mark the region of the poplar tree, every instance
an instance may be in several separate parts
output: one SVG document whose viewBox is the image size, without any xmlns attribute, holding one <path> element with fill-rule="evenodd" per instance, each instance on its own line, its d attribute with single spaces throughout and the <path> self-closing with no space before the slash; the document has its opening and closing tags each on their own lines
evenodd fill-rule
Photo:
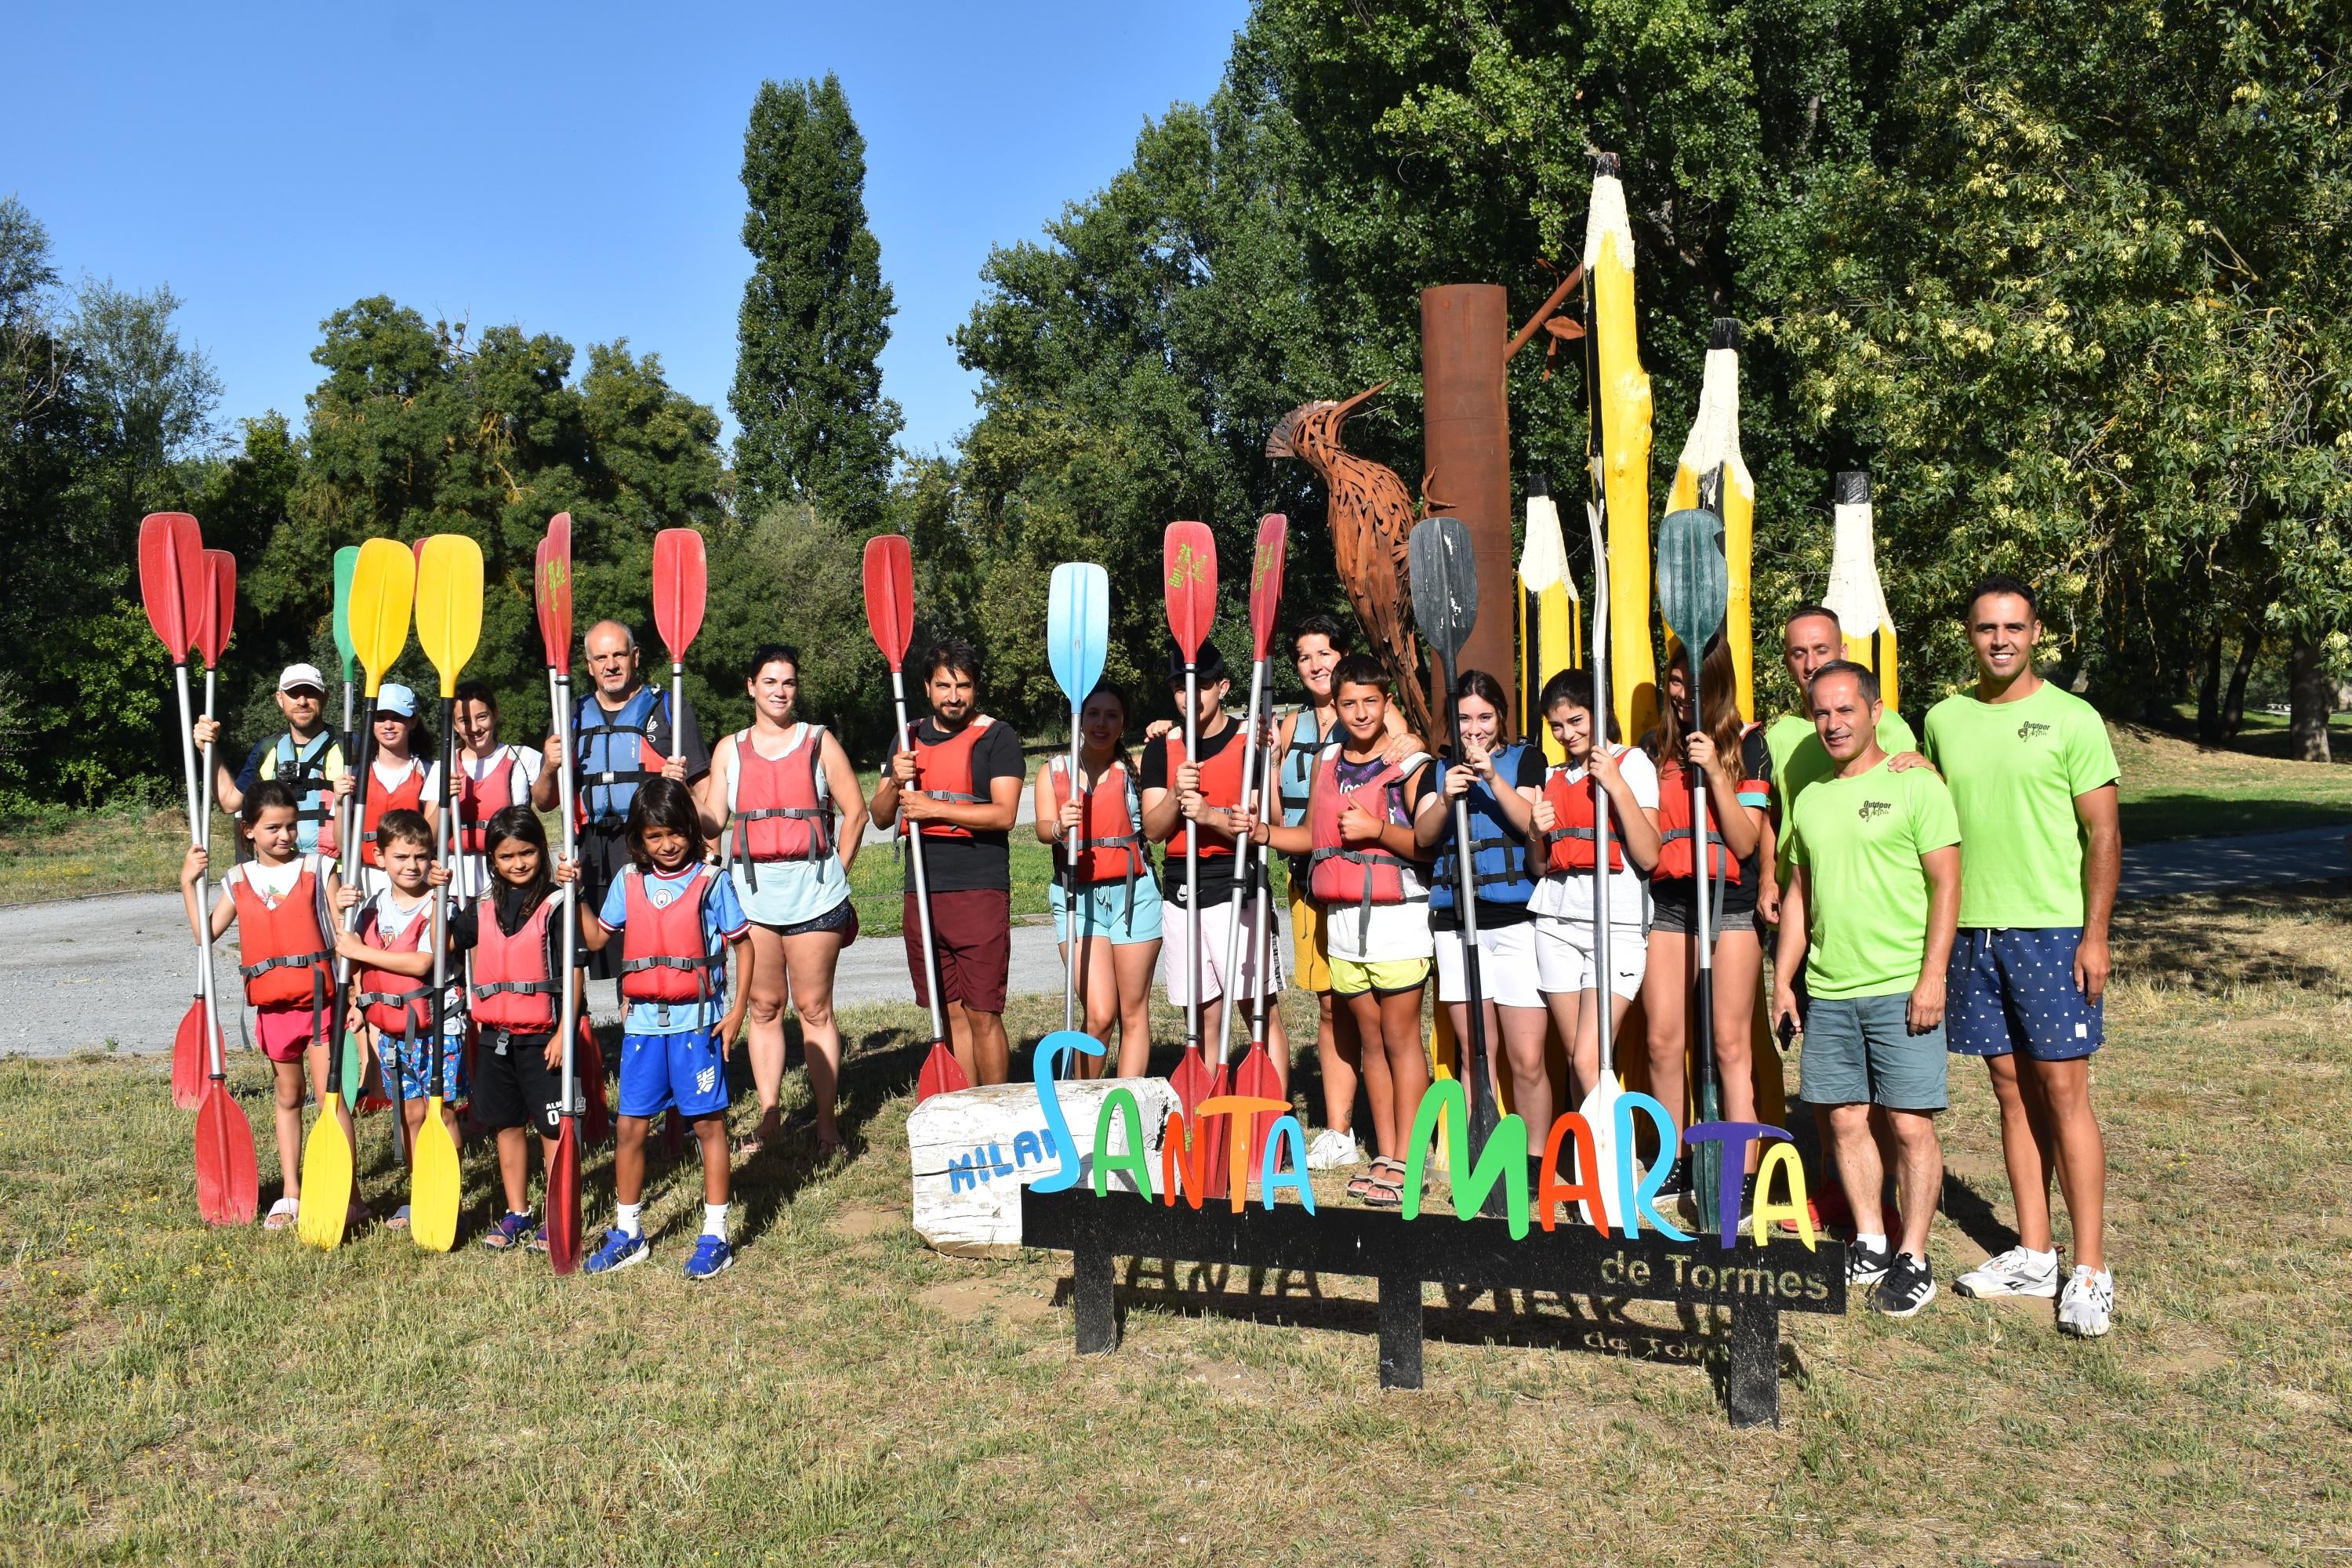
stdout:
<svg viewBox="0 0 2352 1568">
<path fill-rule="evenodd" d="M 729 403 L 741 428 L 735 446 L 739 507 L 748 516 L 786 500 L 812 504 L 837 522 L 868 531 L 884 524 L 895 437 L 904 424 L 897 403 L 882 396 L 877 356 L 887 341 L 893 293 L 880 277 L 878 243 L 867 226 L 864 204 L 865 147 L 836 76 L 820 81 L 763 82 L 750 116 L 741 175 L 749 204 L 741 237 L 755 260 L 739 316 L 739 361 Z"/>
</svg>

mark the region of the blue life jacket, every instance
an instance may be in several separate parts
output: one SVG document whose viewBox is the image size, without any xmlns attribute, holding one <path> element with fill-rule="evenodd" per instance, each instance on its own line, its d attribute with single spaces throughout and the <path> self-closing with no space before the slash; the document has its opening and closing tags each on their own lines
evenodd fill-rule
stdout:
<svg viewBox="0 0 2352 1568">
<path fill-rule="evenodd" d="M 668 721 L 667 693 L 643 685 L 616 712 L 607 712 L 592 694 L 577 702 L 573 727 L 580 790 L 579 807 L 583 823 L 617 826 L 625 820 L 639 784 L 659 774 L 667 754 L 655 741 L 656 717 Z M 666 739 L 669 731 L 666 721 L 659 732 Z"/>
<path fill-rule="evenodd" d="M 1299 708 L 1290 746 L 1284 755 L 1278 775 L 1278 788 L 1285 826 L 1296 826 L 1305 823 L 1317 759 L 1326 738 L 1318 732 L 1315 708 L 1310 702 Z"/>
<path fill-rule="evenodd" d="M 335 797 L 324 768 L 328 754 L 338 744 L 334 731 L 324 729 L 310 744 L 298 749 L 291 732 L 281 733 L 276 741 L 269 776 L 293 786 L 299 798 L 296 815 L 299 850 L 306 854 L 319 851 L 322 825 L 332 817 Z"/>
<path fill-rule="evenodd" d="M 1483 782 L 1474 781 L 1466 794 L 1471 837 L 1474 896 L 1482 903 L 1521 906 L 1528 902 L 1535 889 L 1526 846 L 1503 818 L 1492 790 Z M 1430 902 L 1433 911 L 1452 910 L 1455 903 L 1455 843 L 1450 826 L 1432 863 L 1429 883 Z M 1516 744 L 1492 754 L 1496 773 L 1506 780 L 1516 775 L 1527 746 Z M 1443 788 L 1445 769 L 1455 764 L 1441 760 L 1436 765 L 1433 787 Z"/>
</svg>

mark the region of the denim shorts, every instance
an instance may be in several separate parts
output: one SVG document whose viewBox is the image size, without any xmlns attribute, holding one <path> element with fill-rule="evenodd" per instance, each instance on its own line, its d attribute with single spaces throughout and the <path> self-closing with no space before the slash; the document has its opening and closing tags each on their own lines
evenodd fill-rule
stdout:
<svg viewBox="0 0 2352 1568">
<path fill-rule="evenodd" d="M 2073 967 L 2082 933 L 2080 927 L 2030 929 L 1962 928 L 1958 931 L 1948 971 L 1950 1052 L 1989 1058 L 2022 1052 L 2042 1062 L 2080 1059 L 2097 1050 L 2104 1042 L 2103 1003 L 2090 1003 L 2075 984 Z"/>
<path fill-rule="evenodd" d="M 1895 1110 L 1935 1111 L 1948 1108 L 1946 1040 L 1942 1024 L 1923 1033 L 1912 1034 L 1907 1025 L 1908 990 L 1895 994 L 1841 999 L 1811 997 L 1803 1009 L 1800 1091 L 1806 1103 L 1817 1107 L 1867 1102 Z"/>
</svg>

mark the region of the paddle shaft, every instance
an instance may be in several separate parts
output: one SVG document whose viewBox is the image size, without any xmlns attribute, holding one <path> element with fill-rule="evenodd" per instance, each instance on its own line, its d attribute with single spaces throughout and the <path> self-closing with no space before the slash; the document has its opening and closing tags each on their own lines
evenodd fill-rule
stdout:
<svg viewBox="0 0 2352 1568">
<path fill-rule="evenodd" d="M 1453 808 L 1455 846 L 1454 882 L 1456 907 L 1460 918 L 1465 1005 L 1469 1115 L 1470 1157 L 1475 1164 L 1497 1121 L 1488 1060 L 1489 1045 L 1485 1019 L 1470 820 L 1466 791 L 1455 798 Z M 1448 657 L 1440 649 L 1437 662 L 1448 693 L 1447 702 L 1456 766 L 1466 768 L 1466 746 Z M 1500 1213 L 1504 1201 L 1499 1186 L 1492 1190 L 1481 1212 Z"/>
<path fill-rule="evenodd" d="M 1255 971 L 1258 980 L 1252 1000 L 1251 1044 L 1262 1049 L 1266 1042 L 1266 1024 L 1271 986 L 1266 978 L 1272 971 L 1271 924 L 1271 880 L 1269 876 L 1260 892 L 1254 930 Z M 1265 809 L 1273 809 L 1276 800 L 1276 751 L 1271 745 L 1263 749 L 1258 799 Z"/>
<path fill-rule="evenodd" d="M 1076 1029 L 1076 978 L 1082 953 L 1088 941 L 1081 933 L 1078 907 L 1081 892 L 1079 871 L 1084 859 L 1087 805 L 1091 792 L 1083 787 L 1080 710 L 1075 701 L 1072 708 L 1069 779 L 1070 798 L 1081 802 L 1082 810 L 1065 857 L 1067 877 L 1065 900 L 1066 923 L 1065 956 L 1066 960 L 1065 1031 Z M 1066 1066 L 1064 1071 L 1074 1070 L 1074 1067 Z"/>
<path fill-rule="evenodd" d="M 209 1079 L 216 1083 L 226 1079 L 217 1021 L 217 1003 L 213 977 L 211 900 L 209 892 L 200 882 L 198 932 L 200 978 L 204 1009 Z M 192 731 L 190 687 L 186 664 L 184 659 L 174 664 L 182 748 L 189 797 L 191 843 L 203 847 L 205 838 L 203 827 L 204 805 L 199 800 L 196 781 L 196 755 Z M 205 755 L 208 765 L 211 752 L 207 747 Z"/>
<path fill-rule="evenodd" d="M 202 776 L 201 801 L 194 838 L 209 856 L 214 777 L 213 745 L 209 742 L 202 749 L 200 767 Z M 200 942 L 196 948 L 198 968 L 197 996 L 205 999 L 212 990 L 211 966 Z M 213 668 L 208 666 L 205 674 L 204 716 L 208 722 L 215 718 L 215 677 Z"/>
<path fill-rule="evenodd" d="M 1267 672 L 1266 661 L 1261 658 L 1254 662 L 1244 742 L 1242 807 L 1245 816 L 1264 799 L 1258 793 L 1259 728 Z M 1234 992 L 1237 982 L 1243 921 L 1238 915 L 1228 926 L 1219 1020 L 1221 1062 L 1228 1056 Z M 1237 911 L 1242 909 L 1249 889 L 1252 839 L 1244 834 L 1233 848 L 1232 900 Z M 1262 974 L 1253 949 L 1253 974 Z"/>
<path fill-rule="evenodd" d="M 576 834 L 572 771 L 572 707 L 568 681 L 551 666 L 548 673 L 562 759 L 558 773 L 562 852 L 565 862 L 575 864 L 575 877 L 563 884 L 562 910 L 562 929 L 560 1021 L 562 1059 L 561 1115 L 572 1121 L 576 1139 L 583 1106 L 577 1085 L 576 1048 L 578 991 L 575 980 L 579 925 L 577 913 Z"/>
<path fill-rule="evenodd" d="M 1198 849 L 1199 824 L 1187 824 L 1185 866 L 1188 994 L 1186 1014 L 1186 1049 L 1198 1051 L 1202 1045 L 1200 995 L 1202 951 L 1198 891 Z M 1189 657 L 1184 665 L 1185 705 L 1183 714 L 1186 760 L 1198 767 L 1197 698 L 1197 664 Z"/>
<path fill-rule="evenodd" d="M 1610 888 L 1611 807 L 1608 794 L 1592 776 L 1589 753 L 1586 778 L 1594 798 L 1594 940 L 1598 1069 L 1602 1079 L 1613 1078 L 1613 995 L 1612 991 Z M 1611 700 L 1609 673 L 1610 592 L 1601 521 L 1596 521 L 1593 529 L 1596 600 L 1594 632 L 1589 651 L 1593 673 L 1593 707 L 1589 716 L 1591 750 L 1605 752 Z"/>
<path fill-rule="evenodd" d="M 915 885 L 920 942 L 933 1044 L 945 1044 L 948 1037 L 935 949 L 921 825 L 907 822 L 907 840 Z M 891 670 L 893 699 L 901 750 L 912 753 L 916 748 L 908 716 L 901 667 L 894 663 Z"/>
<path fill-rule="evenodd" d="M 432 1038 L 429 1050 L 428 1106 L 442 1094 L 444 1036 L 446 1001 L 448 882 L 444 881 L 434 889 L 431 937 L 433 954 Z M 454 858 L 456 795 L 451 783 L 456 763 L 454 697 L 443 697 L 441 718 L 441 784 L 436 851 L 438 863 L 446 869 Z"/>
<path fill-rule="evenodd" d="M 1701 1121 L 1716 1120 L 1720 1097 L 1715 1052 L 1709 893 L 1713 879 L 1712 857 L 1708 852 L 1707 783 L 1705 771 L 1690 764 L 1685 748 L 1685 765 L 1691 775 L 1692 844 L 1696 873 L 1693 894 L 1697 963 L 1694 982 L 1693 1005 L 1698 1076 L 1696 1108 Z M 1698 647 L 1686 647 L 1691 679 L 1692 730 L 1705 729 L 1705 712 L 1701 671 L 1704 662 L 1704 636 Z M 1716 1180 L 1708 1179 L 1695 1183 L 1702 1220 L 1711 1226 L 1718 1222 L 1719 1193 Z M 1703 1146 L 1719 1156 L 1720 1143 Z"/>
</svg>

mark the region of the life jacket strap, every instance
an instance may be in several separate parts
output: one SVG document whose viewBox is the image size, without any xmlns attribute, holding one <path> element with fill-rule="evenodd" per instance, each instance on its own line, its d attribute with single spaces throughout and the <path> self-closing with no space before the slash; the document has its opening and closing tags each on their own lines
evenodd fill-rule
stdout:
<svg viewBox="0 0 2352 1568">
<path fill-rule="evenodd" d="M 331 949 L 307 953 L 282 955 L 263 960 L 254 964 L 239 964 L 239 973 L 245 979 L 251 980 L 275 969 L 310 965 L 334 957 Z"/>
</svg>

